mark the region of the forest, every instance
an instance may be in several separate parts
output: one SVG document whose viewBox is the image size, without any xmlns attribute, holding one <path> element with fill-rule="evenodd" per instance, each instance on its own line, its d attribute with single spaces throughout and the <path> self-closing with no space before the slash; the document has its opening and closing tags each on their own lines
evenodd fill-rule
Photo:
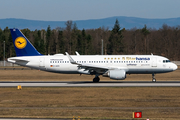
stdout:
<svg viewBox="0 0 180 120">
<path fill-rule="evenodd" d="M 70 55 L 74 55 L 76 50 L 82 55 L 100 55 L 101 51 L 102 39 L 103 41 L 103 54 L 108 55 L 149 55 L 151 54 L 163 56 L 168 58 L 172 61 L 180 61 L 180 26 L 176 26 L 172 27 L 167 25 L 168 24 L 163 24 L 161 28 L 157 29 L 150 28 L 146 25 L 142 28 L 133 28 L 131 29 L 121 28 L 119 20 L 116 20 L 113 28 L 100 27 L 97 29 L 87 29 L 79 30 L 76 23 L 73 23 L 73 21 L 68 21 L 65 23 L 66 27 L 65 28 L 57 27 L 56 29 L 52 29 L 49 25 L 46 30 L 42 29 L 43 30 L 38 30 L 32 31 L 28 29 L 22 29 L 21 31 L 31 42 L 38 51 L 42 54 L 47 55 L 47 54 L 51 55 L 55 54 L 68 52 Z M 0 60 L 3 60 L 4 50 L 4 40 L 5 42 L 5 59 L 16 56 L 9 28 L 7 26 L 4 30 L 0 28 Z"/>
</svg>

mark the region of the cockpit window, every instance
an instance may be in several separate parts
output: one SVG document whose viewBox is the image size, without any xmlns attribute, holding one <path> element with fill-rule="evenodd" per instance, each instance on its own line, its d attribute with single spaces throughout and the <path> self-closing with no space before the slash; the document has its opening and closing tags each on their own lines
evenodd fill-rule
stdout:
<svg viewBox="0 0 180 120">
<path fill-rule="evenodd" d="M 169 60 L 163 60 L 163 63 L 168 63 L 172 61 Z"/>
</svg>

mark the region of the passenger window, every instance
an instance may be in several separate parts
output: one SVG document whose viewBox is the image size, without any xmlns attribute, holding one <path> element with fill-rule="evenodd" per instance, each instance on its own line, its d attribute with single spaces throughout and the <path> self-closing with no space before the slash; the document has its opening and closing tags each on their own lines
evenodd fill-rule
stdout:
<svg viewBox="0 0 180 120">
<path fill-rule="evenodd" d="M 166 60 L 167 63 L 171 61 L 170 60 Z"/>
</svg>

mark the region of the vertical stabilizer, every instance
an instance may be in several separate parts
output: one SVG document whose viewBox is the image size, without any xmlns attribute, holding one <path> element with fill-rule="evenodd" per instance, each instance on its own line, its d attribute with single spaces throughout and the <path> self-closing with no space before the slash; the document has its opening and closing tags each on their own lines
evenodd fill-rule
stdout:
<svg viewBox="0 0 180 120">
<path fill-rule="evenodd" d="M 10 29 L 12 38 L 13 39 L 13 43 L 15 48 L 16 54 L 16 56 L 37 56 L 41 55 L 34 47 L 24 35 L 19 29 L 13 28 L 15 29 Z"/>
</svg>

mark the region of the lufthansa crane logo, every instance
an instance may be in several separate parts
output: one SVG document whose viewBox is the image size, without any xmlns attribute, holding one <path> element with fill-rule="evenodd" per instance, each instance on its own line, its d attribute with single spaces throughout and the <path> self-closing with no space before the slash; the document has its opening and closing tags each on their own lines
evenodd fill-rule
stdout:
<svg viewBox="0 0 180 120">
<path fill-rule="evenodd" d="M 26 45 L 27 43 L 25 38 L 23 37 L 20 37 L 16 38 L 15 42 L 15 46 L 20 49 L 23 49 Z"/>
</svg>

